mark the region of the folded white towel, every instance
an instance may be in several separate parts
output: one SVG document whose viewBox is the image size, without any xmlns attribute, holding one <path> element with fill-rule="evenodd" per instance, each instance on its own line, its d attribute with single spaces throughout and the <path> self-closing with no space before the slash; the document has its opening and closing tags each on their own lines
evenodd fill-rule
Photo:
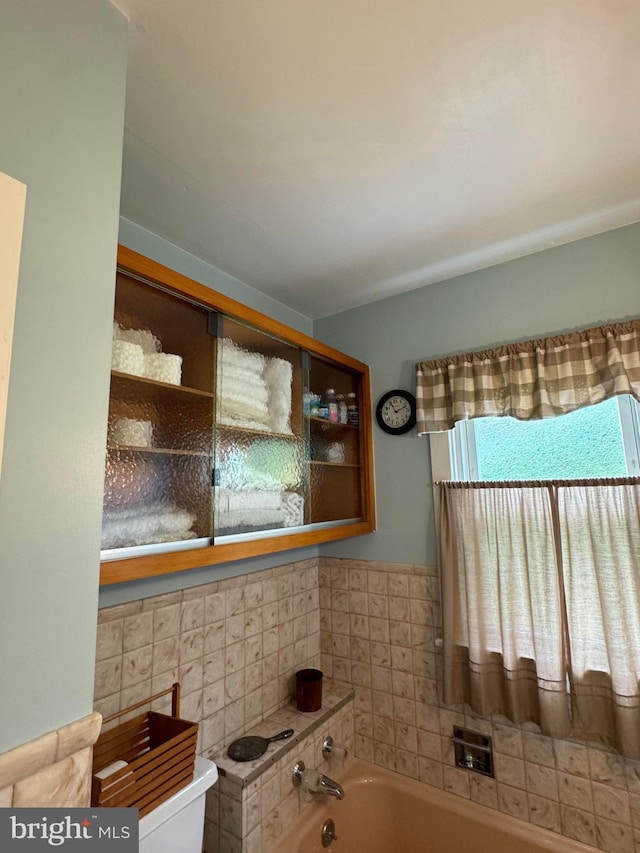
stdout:
<svg viewBox="0 0 640 853">
<path fill-rule="evenodd" d="M 282 501 L 282 490 L 271 490 L 243 489 L 232 490 L 228 489 L 219 489 L 216 493 L 215 499 L 220 511 L 229 511 L 253 509 L 258 510 L 280 510 Z"/>
<path fill-rule="evenodd" d="M 268 409 L 272 431 L 282 433 L 291 434 L 290 420 L 291 412 L 292 379 L 293 371 L 291 363 L 281 358 L 273 357 L 268 360 L 263 372 L 264 378 L 268 388 Z"/>
<path fill-rule="evenodd" d="M 190 529 L 195 519 L 192 514 L 170 503 L 158 503 L 145 506 L 121 510 L 106 510 L 103 515 L 103 529 L 102 548 L 106 549 L 194 538 L 195 534 Z"/>
<path fill-rule="evenodd" d="M 159 353 L 162 349 L 160 342 L 151 331 L 147 330 L 127 329 L 122 328 L 119 324 L 115 323 L 114 326 L 113 336 L 114 340 L 126 341 L 141 346 L 144 353 Z"/>
<path fill-rule="evenodd" d="M 296 492 L 284 492 L 282 496 L 282 509 L 284 517 L 284 526 L 288 527 L 301 526 L 304 522 L 304 498 Z"/>
<path fill-rule="evenodd" d="M 250 509 L 242 510 L 238 510 L 226 511 L 220 510 L 216 512 L 216 530 L 240 527 L 266 528 L 284 525 L 284 515 L 282 510 L 256 509 Z"/>
<path fill-rule="evenodd" d="M 262 354 L 248 351 L 243 349 L 237 345 L 230 338 L 224 338 L 221 342 L 221 356 L 224 364 L 231 364 L 251 370 L 259 374 L 263 369 L 266 359 Z"/>
</svg>

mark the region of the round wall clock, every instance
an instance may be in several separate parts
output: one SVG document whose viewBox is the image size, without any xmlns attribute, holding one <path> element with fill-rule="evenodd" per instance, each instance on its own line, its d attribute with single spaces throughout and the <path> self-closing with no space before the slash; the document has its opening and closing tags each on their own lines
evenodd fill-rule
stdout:
<svg viewBox="0 0 640 853">
<path fill-rule="evenodd" d="M 400 435 L 406 433 L 416 425 L 416 399 L 410 392 L 400 389 L 394 389 L 386 393 L 379 399 L 376 410 L 376 418 L 379 425 L 386 433 L 393 435 Z"/>
</svg>

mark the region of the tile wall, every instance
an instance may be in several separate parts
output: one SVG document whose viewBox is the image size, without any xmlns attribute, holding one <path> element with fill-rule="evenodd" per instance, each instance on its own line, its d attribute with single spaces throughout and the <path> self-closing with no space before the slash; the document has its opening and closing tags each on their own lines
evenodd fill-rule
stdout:
<svg viewBox="0 0 640 853">
<path fill-rule="evenodd" d="M 103 715 L 143 699 L 179 680 L 182 685 L 182 716 L 200 722 L 199 753 L 208 757 L 266 717 L 285 706 L 293 694 L 293 674 L 299 667 L 320 666 L 328 677 L 354 687 L 354 751 L 357 756 L 612 853 L 640 853 L 640 763 L 624 759 L 613 752 L 572 741 L 555 740 L 542 736 L 534 726 L 516 726 L 501 718 L 488 720 L 443 706 L 439 699 L 441 621 L 437 570 L 430 567 L 320 558 L 166 595 L 104 609 L 99 614 L 95 706 Z M 493 736 L 496 770 L 495 781 L 454 767 L 450 737 L 454 723 Z"/>
<path fill-rule="evenodd" d="M 98 616 L 97 649 L 94 708 L 105 716 L 158 693 L 177 680 L 181 683 L 181 717 L 200 723 L 198 753 L 208 757 L 268 715 L 287 704 L 293 694 L 294 674 L 298 668 L 320 666 L 320 629 L 318 563 L 313 559 L 190 589 L 102 609 Z M 170 696 L 157 701 L 154 710 L 166 712 L 170 707 Z"/>
<path fill-rule="evenodd" d="M 353 702 L 349 701 L 246 786 L 221 775 L 219 782 L 207 798 L 204 853 L 266 853 L 277 849 L 278 839 L 294 822 L 308 804 L 315 801 L 312 796 L 293 786 L 292 770 L 296 762 L 302 760 L 307 768 L 315 768 L 339 782 L 344 762 L 325 758 L 322 753 L 322 743 L 328 735 L 352 752 L 354 731 Z M 265 736 L 290 726 L 298 731 L 301 717 L 306 716 L 303 725 L 314 715 L 301 715 L 292 708 L 284 708 L 271 717 L 271 727 Z"/>
<path fill-rule="evenodd" d="M 100 731 L 101 719 L 99 714 L 93 713 L 86 717 L 47 733 L 0 755 L 0 807 L 84 807 L 89 805 L 91 788 L 91 762 L 92 748 Z"/>
<path fill-rule="evenodd" d="M 503 718 L 483 719 L 459 709 L 445 708 L 439 700 L 441 618 L 437 569 L 427 567 L 320 558 L 320 584 L 322 669 L 325 673 L 356 688 L 354 719 L 356 756 L 612 853 L 640 853 L 640 762 L 622 759 L 618 754 L 582 743 L 545 737 L 533 725 L 515 726 Z M 493 737 L 496 780 L 455 768 L 450 738 L 454 723 Z"/>
</svg>

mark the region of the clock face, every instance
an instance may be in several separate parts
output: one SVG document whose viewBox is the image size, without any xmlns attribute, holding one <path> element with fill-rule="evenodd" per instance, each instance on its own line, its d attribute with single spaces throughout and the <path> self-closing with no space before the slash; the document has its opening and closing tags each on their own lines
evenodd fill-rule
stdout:
<svg viewBox="0 0 640 853">
<path fill-rule="evenodd" d="M 410 403 L 406 398 L 395 395 L 388 399 L 383 405 L 381 411 L 382 418 L 387 425 L 394 428 L 398 428 L 404 426 L 410 419 L 412 415 L 412 409 Z"/>
<path fill-rule="evenodd" d="M 379 400 L 376 411 L 376 415 L 379 426 L 386 432 L 392 435 L 398 435 L 406 433 L 416 425 L 416 404 L 415 397 L 409 392 L 399 389 L 395 389 L 384 394 Z"/>
</svg>

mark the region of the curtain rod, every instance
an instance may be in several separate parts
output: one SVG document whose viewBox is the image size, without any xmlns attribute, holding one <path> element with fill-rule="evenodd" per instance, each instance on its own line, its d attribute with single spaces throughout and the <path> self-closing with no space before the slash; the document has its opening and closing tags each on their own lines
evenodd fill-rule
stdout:
<svg viewBox="0 0 640 853">
<path fill-rule="evenodd" d="M 544 488 L 551 486 L 561 487 L 578 486 L 578 487 L 640 485 L 640 477 L 625 477 L 621 478 L 604 478 L 570 479 L 526 480 L 484 481 L 442 480 L 433 481 L 433 485 L 439 486 L 445 484 L 457 488 L 533 488 L 537 487 Z"/>
</svg>

